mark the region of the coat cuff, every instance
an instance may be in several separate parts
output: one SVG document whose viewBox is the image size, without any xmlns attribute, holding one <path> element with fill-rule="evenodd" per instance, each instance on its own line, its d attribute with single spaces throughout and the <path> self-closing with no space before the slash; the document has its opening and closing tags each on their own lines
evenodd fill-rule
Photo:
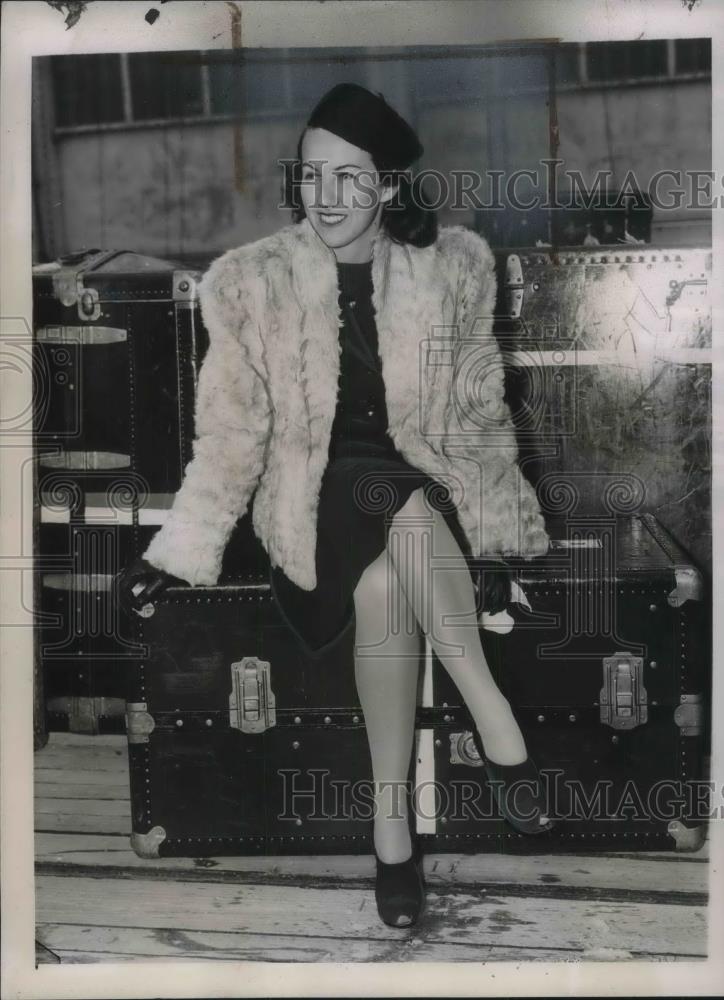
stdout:
<svg viewBox="0 0 724 1000">
<path fill-rule="evenodd" d="M 224 544 L 219 538 L 218 527 L 205 525 L 197 520 L 187 520 L 171 513 L 162 527 L 154 536 L 142 557 L 155 567 L 187 582 L 192 586 L 211 586 L 216 584 L 220 575 Z"/>
</svg>

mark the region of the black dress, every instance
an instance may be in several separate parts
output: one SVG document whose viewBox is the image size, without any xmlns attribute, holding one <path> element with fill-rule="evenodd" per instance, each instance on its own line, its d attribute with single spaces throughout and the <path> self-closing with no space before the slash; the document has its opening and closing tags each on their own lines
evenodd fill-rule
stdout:
<svg viewBox="0 0 724 1000">
<path fill-rule="evenodd" d="M 350 627 L 354 619 L 353 592 L 365 568 L 381 554 L 386 545 L 390 521 L 417 488 L 423 487 L 429 505 L 442 512 L 464 552 L 470 551 L 447 487 L 409 464 L 398 451 L 388 433 L 386 403 L 372 299 L 372 261 L 361 263 L 337 263 L 339 298 L 344 320 L 340 330 L 341 342 L 339 396 L 331 434 L 328 463 L 322 479 L 318 504 L 316 562 L 317 588 L 307 592 L 288 579 L 279 566 L 270 568 L 270 581 L 280 612 L 309 656 L 320 655 Z"/>
</svg>

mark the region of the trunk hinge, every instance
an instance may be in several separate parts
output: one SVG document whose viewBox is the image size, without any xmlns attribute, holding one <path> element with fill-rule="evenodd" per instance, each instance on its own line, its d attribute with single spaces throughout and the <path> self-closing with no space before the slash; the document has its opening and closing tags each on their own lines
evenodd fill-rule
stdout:
<svg viewBox="0 0 724 1000">
<path fill-rule="evenodd" d="M 520 318 L 523 303 L 524 291 L 524 284 L 521 260 L 517 254 L 509 254 L 506 259 L 505 281 L 507 313 L 508 317 L 516 319 Z"/>
</svg>

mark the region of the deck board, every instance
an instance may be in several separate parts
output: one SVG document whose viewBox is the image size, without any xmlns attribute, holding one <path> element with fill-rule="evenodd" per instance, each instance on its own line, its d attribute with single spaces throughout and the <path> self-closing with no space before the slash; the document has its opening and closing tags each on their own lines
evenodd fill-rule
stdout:
<svg viewBox="0 0 724 1000">
<path fill-rule="evenodd" d="M 612 892 L 657 895 L 690 895 L 693 902 L 699 903 L 708 890 L 708 869 L 706 865 L 696 864 L 688 857 L 670 859 L 664 873 L 660 861 L 639 857 L 635 864 L 614 858 L 582 855 L 525 856 L 491 855 L 445 855 L 427 855 L 423 860 L 426 879 L 430 885 L 495 885 L 523 886 L 560 895 L 564 889 L 587 891 L 592 898 Z M 36 864 L 39 871 L 59 873 L 63 869 L 114 869 L 120 878 L 151 870 L 171 878 L 204 873 L 232 881 L 301 884 L 315 879 L 342 884 L 372 877 L 374 866 L 372 857 L 368 855 L 189 858 L 163 858 L 150 861 L 138 857 L 123 840 L 111 842 L 103 835 L 69 836 L 64 834 L 42 833 L 36 837 Z"/>
<path fill-rule="evenodd" d="M 579 961 L 583 959 L 689 960 L 706 957 L 707 932 L 708 844 L 692 855 L 664 851 L 542 855 L 448 854 L 424 857 L 428 909 L 417 927 L 407 930 L 388 929 L 379 921 L 374 902 L 374 863 L 367 855 L 140 859 L 129 848 L 131 826 L 125 737 L 53 734 L 47 746 L 35 754 L 36 897 L 38 942 L 64 963 L 171 959 L 294 961 Z"/>
<path fill-rule="evenodd" d="M 382 933 L 376 937 L 341 941 L 338 936 L 331 939 L 302 937 L 291 935 L 267 935 L 234 931 L 207 931 L 85 926 L 81 925 L 48 924 L 43 929 L 44 938 L 63 962 L 128 961 L 141 957 L 143 961 L 165 960 L 278 961 L 409 961 L 411 953 L 432 961 L 433 944 L 411 939 L 392 942 Z M 473 945 L 438 942 L 434 944 L 434 961 L 473 961 L 489 960 L 510 961 L 511 957 L 539 961 L 579 960 L 579 956 L 572 956 L 564 949 L 523 948 L 518 946 L 513 949 L 492 943 L 485 946 L 483 956 L 480 944 Z"/>
<path fill-rule="evenodd" d="M 382 936 L 372 891 L 373 880 L 363 887 L 330 887 L 212 883 L 180 880 L 83 878 L 73 880 L 73 893 L 68 893 L 68 880 L 63 876 L 39 875 L 38 923 L 95 925 L 184 931 L 235 931 L 276 936 L 355 940 Z M 614 902 L 564 901 L 533 896 L 514 897 L 476 888 L 449 885 L 428 890 L 427 913 L 415 931 L 383 928 L 389 940 L 407 939 L 478 946 L 488 941 L 512 947 L 541 948 L 557 947 L 580 953 L 599 947 L 633 955 L 673 954 L 679 957 L 704 957 L 706 936 L 706 908 L 689 906 Z M 55 950 L 41 934 L 41 943 Z"/>
</svg>

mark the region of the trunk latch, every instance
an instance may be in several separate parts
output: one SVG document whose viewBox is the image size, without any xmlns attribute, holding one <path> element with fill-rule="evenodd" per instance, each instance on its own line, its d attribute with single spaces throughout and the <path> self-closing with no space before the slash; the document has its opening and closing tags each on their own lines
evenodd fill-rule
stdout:
<svg viewBox="0 0 724 1000">
<path fill-rule="evenodd" d="M 616 729 L 632 729 L 647 721 L 647 694 L 643 684 L 643 658 L 623 652 L 617 652 L 611 656 L 603 659 L 603 686 L 600 693 L 600 721 Z"/>
<path fill-rule="evenodd" d="M 270 663 L 254 657 L 244 657 L 242 660 L 231 664 L 230 726 L 244 733 L 260 733 L 276 725 L 275 697 L 271 688 Z"/>
</svg>

